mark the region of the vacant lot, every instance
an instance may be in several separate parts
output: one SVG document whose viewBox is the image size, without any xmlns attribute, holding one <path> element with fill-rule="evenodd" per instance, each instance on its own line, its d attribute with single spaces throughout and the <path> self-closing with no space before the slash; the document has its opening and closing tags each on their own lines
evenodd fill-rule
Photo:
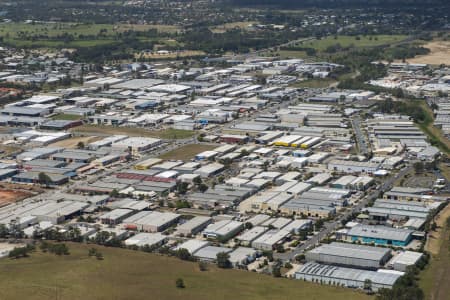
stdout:
<svg viewBox="0 0 450 300">
<path fill-rule="evenodd" d="M 427 267 L 420 275 L 420 286 L 425 291 L 426 299 L 435 300 L 447 300 L 450 293 L 450 230 L 446 225 L 446 221 L 450 216 L 450 205 L 447 205 L 447 207 L 439 213 L 435 220 L 438 226 L 437 230 L 431 233 L 426 244 L 426 250 L 431 253 L 431 262 Z"/>
<path fill-rule="evenodd" d="M 438 65 L 443 64 L 450 65 L 450 41 L 433 41 L 422 46 L 429 49 L 430 49 L 430 53 L 425 55 L 420 55 L 410 59 L 405 60 L 410 63 L 421 63 L 425 64 Z"/>
<path fill-rule="evenodd" d="M 4 259 L 0 261 L 0 299 L 25 299 L 29 300 L 46 299 L 122 299 L 126 300 L 139 299 L 172 300 L 176 299 L 191 300 L 231 299 L 238 300 L 256 300 L 271 299 L 275 300 L 306 299 L 331 299 L 335 300 L 372 299 L 364 294 L 347 289 L 324 286 L 294 280 L 278 279 L 245 271 L 229 270 L 221 270 L 209 265 L 208 271 L 200 272 L 197 263 L 185 262 L 174 258 L 116 248 L 98 248 L 105 258 L 101 261 L 88 257 L 88 250 L 91 246 L 76 244 L 68 244 L 71 252 L 69 256 L 57 256 L 50 254 L 44 254 L 39 251 L 31 254 L 31 257 L 17 260 Z M 186 288 L 178 289 L 175 285 L 176 278 L 183 278 Z"/>
<path fill-rule="evenodd" d="M 66 120 L 70 121 L 83 119 L 81 118 L 83 117 L 79 115 L 65 114 L 61 113 L 56 115 L 55 115 L 51 118 L 54 120 Z"/>
<path fill-rule="evenodd" d="M 26 198 L 32 195 L 31 193 L 23 191 L 12 190 L 4 189 L 0 189 L 0 207 Z"/>
<path fill-rule="evenodd" d="M 372 36 L 344 36 L 330 37 L 324 38 L 320 40 L 316 40 L 300 43 L 296 46 L 308 48 L 313 48 L 320 51 L 323 51 L 329 47 L 338 44 L 342 47 L 348 47 L 352 46 L 357 47 L 371 47 L 383 45 L 387 45 L 399 42 L 405 39 L 407 37 L 404 35 L 376 35 Z"/>
<path fill-rule="evenodd" d="M 218 146 L 213 145 L 197 144 L 189 144 L 176 149 L 172 151 L 166 153 L 160 156 L 160 158 L 170 160 L 189 160 L 193 158 L 197 154 L 201 152 L 211 150 L 217 147 Z"/>
<path fill-rule="evenodd" d="M 179 139 L 190 138 L 195 134 L 194 131 L 184 130 L 169 129 L 159 130 L 148 130 L 143 128 L 123 127 L 118 127 L 95 125 L 84 125 L 73 128 L 71 132 L 86 135 L 95 135 L 97 134 L 101 136 L 114 135 L 114 134 L 123 135 L 135 136 L 152 137 L 164 139 Z"/>
</svg>

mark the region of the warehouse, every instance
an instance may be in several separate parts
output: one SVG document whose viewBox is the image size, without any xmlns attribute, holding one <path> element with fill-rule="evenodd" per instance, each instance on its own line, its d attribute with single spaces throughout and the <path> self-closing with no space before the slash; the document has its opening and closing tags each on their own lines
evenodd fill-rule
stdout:
<svg viewBox="0 0 450 300">
<path fill-rule="evenodd" d="M 40 172 L 22 172 L 11 177 L 11 180 L 14 182 L 32 184 L 38 184 L 39 182 L 39 176 Z M 70 181 L 69 180 L 69 176 L 58 174 L 52 174 L 50 173 L 46 175 L 48 175 L 50 179 L 49 185 L 53 186 L 54 185 L 61 185 L 65 184 Z"/>
<path fill-rule="evenodd" d="M 383 248 L 361 245 L 343 243 L 333 242 L 333 243 L 320 246 L 306 253 L 306 261 L 314 261 L 325 264 L 345 266 L 366 269 L 373 269 L 375 270 L 384 265 L 391 257 L 391 250 L 388 248 Z"/>
<path fill-rule="evenodd" d="M 262 226 L 257 226 L 245 231 L 241 234 L 235 238 L 241 245 L 245 246 L 249 246 L 252 242 L 263 234 L 267 231 L 267 228 Z"/>
<path fill-rule="evenodd" d="M 195 158 L 197 160 L 209 160 L 213 158 L 219 154 L 218 152 L 212 151 L 205 151 L 196 155 Z"/>
<path fill-rule="evenodd" d="M 338 286 L 343 286 L 353 288 L 363 289 L 368 279 L 371 283 L 371 289 L 375 292 L 383 288 L 390 289 L 401 276 L 401 274 L 397 273 L 378 272 L 340 267 L 332 266 L 313 262 L 309 262 L 304 265 L 295 274 L 295 278 L 298 279 L 313 282 L 320 282 L 326 284 L 330 284 Z"/>
<path fill-rule="evenodd" d="M 177 227 L 177 234 L 186 236 L 195 235 L 200 232 L 212 222 L 212 218 L 203 216 L 197 216 L 193 218 L 182 224 Z"/>
<path fill-rule="evenodd" d="M 112 144 L 112 148 L 115 149 L 127 150 L 130 149 L 133 154 L 134 155 L 135 155 L 161 145 L 163 142 L 162 140 L 153 138 L 137 137 L 130 137 L 128 138 L 123 140 L 117 141 Z"/>
<path fill-rule="evenodd" d="M 154 248 L 162 246 L 166 241 L 167 240 L 167 236 L 163 235 L 160 233 L 139 233 L 124 241 L 125 245 L 128 246 L 135 246 L 139 247 L 148 246 L 151 248 Z"/>
<path fill-rule="evenodd" d="M 296 141 L 301 139 L 302 137 L 303 136 L 295 135 L 286 135 L 276 139 L 273 143 L 276 146 L 280 146 L 289 147 Z"/>
<path fill-rule="evenodd" d="M 149 208 L 150 204 L 150 202 L 144 201 L 138 201 L 128 198 L 124 198 L 126 199 L 121 199 L 116 201 L 110 202 L 108 206 L 114 209 L 118 208 L 134 210 L 135 211 L 140 211 Z"/>
<path fill-rule="evenodd" d="M 306 182 L 311 184 L 318 185 L 323 185 L 327 182 L 332 179 L 332 177 L 330 173 L 320 173 L 316 175 L 307 180 Z"/>
<path fill-rule="evenodd" d="M 17 174 L 18 172 L 18 170 L 16 169 L 0 169 L 0 180 L 4 180 L 13 176 Z"/>
<path fill-rule="evenodd" d="M 301 215 L 315 217 L 323 218 L 327 218 L 332 216 L 336 214 L 336 208 L 332 206 L 332 203 L 327 201 L 321 201 L 319 202 L 315 200 L 303 199 L 292 199 L 280 207 L 281 212 L 286 215 Z"/>
<path fill-rule="evenodd" d="M 298 234 L 302 231 L 312 227 L 312 221 L 307 219 L 296 219 L 282 228 L 282 229 L 290 232 L 294 234 Z"/>
<path fill-rule="evenodd" d="M 162 162 L 164 160 L 157 158 L 151 158 L 144 160 L 136 164 L 134 167 L 137 170 L 145 170 L 150 168 L 153 166 L 158 164 Z"/>
<path fill-rule="evenodd" d="M 203 236 L 206 238 L 211 238 L 216 239 L 221 241 L 225 241 L 233 237 L 239 233 L 244 228 L 244 224 L 241 222 L 229 220 L 223 220 L 217 222 L 213 224 L 208 225 L 203 232 Z"/>
<path fill-rule="evenodd" d="M 373 185 L 374 180 L 372 177 L 366 176 L 362 176 L 358 177 L 350 175 L 345 175 L 347 176 L 343 176 L 332 183 L 331 186 L 334 188 L 345 189 L 360 190 L 364 190 L 368 188 L 372 183 Z"/>
<path fill-rule="evenodd" d="M 130 217 L 126 218 L 123 222 L 125 224 L 125 228 L 129 229 L 133 229 L 138 231 L 153 232 L 160 232 L 175 224 L 179 220 L 180 215 L 168 212 L 163 213 L 154 211 L 151 212 L 147 211 L 142 211 Z"/>
<path fill-rule="evenodd" d="M 283 228 L 292 222 L 292 220 L 288 218 L 282 217 L 278 217 L 280 218 L 271 218 L 269 219 L 260 226 L 265 226 L 273 228 L 279 229 Z"/>
<path fill-rule="evenodd" d="M 108 212 L 99 217 L 101 218 L 100 219 L 102 224 L 111 225 L 116 225 L 120 223 L 126 218 L 134 214 L 134 211 L 129 209 L 119 208 Z"/>
<path fill-rule="evenodd" d="M 362 225 L 360 224 L 351 228 L 350 228 L 346 234 L 344 234 L 344 238 L 348 241 L 355 242 L 359 241 L 363 243 L 370 244 L 392 246 L 396 246 L 403 247 L 408 245 L 412 238 L 413 231 L 406 229 L 401 229 L 383 226 Z"/>
<path fill-rule="evenodd" d="M 231 263 L 233 267 L 245 266 L 246 265 L 254 261 L 258 255 L 258 251 L 255 250 L 251 248 L 243 247 L 239 247 L 232 251 L 229 255 L 229 260 Z"/>
<path fill-rule="evenodd" d="M 194 171 L 194 174 L 197 174 L 204 178 L 206 178 L 210 177 L 219 173 L 224 169 L 224 165 L 223 165 L 219 163 L 211 163 L 209 164 L 204 166 Z"/>
<path fill-rule="evenodd" d="M 83 210 L 89 206 L 89 204 L 84 202 L 70 201 L 49 201 L 46 200 L 38 202 L 24 202 L 20 205 L 8 205 L 0 208 L 0 224 L 8 225 L 13 220 L 19 219 L 21 224 L 23 223 L 23 228 L 27 227 L 35 223 L 42 221 L 48 221 L 57 224 L 80 214 Z"/>
<path fill-rule="evenodd" d="M 335 171 L 347 173 L 373 173 L 379 169 L 380 165 L 379 163 L 367 162 L 348 161 L 344 160 L 333 160 L 328 163 L 328 169 L 332 171 Z"/>
<path fill-rule="evenodd" d="M 257 226 L 260 225 L 269 219 L 270 219 L 270 216 L 268 215 L 262 214 L 258 214 L 254 216 L 246 221 L 246 223 L 249 223 L 253 225 L 253 226 Z"/>
<path fill-rule="evenodd" d="M 216 262 L 218 253 L 229 253 L 234 249 L 223 247 L 210 246 L 206 246 L 196 251 L 196 252 L 194 256 L 200 260 L 200 261 L 215 262 Z"/>
<path fill-rule="evenodd" d="M 408 267 L 416 265 L 419 260 L 423 257 L 423 254 L 418 252 L 408 251 L 403 251 L 405 252 L 401 252 L 395 256 L 389 261 L 388 266 L 393 269 L 398 271 L 405 272 L 406 272 Z"/>
<path fill-rule="evenodd" d="M 268 210 L 277 211 L 279 208 L 281 206 L 288 201 L 293 198 L 293 195 L 283 192 L 265 191 L 260 194 L 255 195 L 248 199 L 250 203 L 251 201 L 251 206 L 252 210 L 257 211 L 266 211 Z"/>
<path fill-rule="evenodd" d="M 181 249 L 185 249 L 192 255 L 193 255 L 199 250 L 207 246 L 209 246 L 210 243 L 207 241 L 198 240 L 194 239 L 190 239 L 175 247 L 174 250 L 177 251 Z"/>
<path fill-rule="evenodd" d="M 252 242 L 252 247 L 256 249 L 270 251 L 274 249 L 276 245 L 283 242 L 290 234 L 290 232 L 282 229 L 280 230 L 270 230 L 265 233 Z"/>
</svg>

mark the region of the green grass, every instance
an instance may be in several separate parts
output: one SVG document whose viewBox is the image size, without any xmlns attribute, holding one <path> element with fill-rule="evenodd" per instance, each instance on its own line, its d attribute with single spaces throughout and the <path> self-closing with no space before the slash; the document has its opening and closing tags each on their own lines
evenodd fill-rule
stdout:
<svg viewBox="0 0 450 300">
<path fill-rule="evenodd" d="M 61 113 L 52 117 L 53 120 L 66 120 L 70 121 L 75 120 L 81 120 L 82 118 L 82 117 L 78 115 L 66 114 Z"/>
<path fill-rule="evenodd" d="M 114 38 L 117 33 L 123 32 L 128 30 L 139 31 L 147 31 L 151 29 L 156 29 L 161 32 L 173 33 L 179 31 L 178 26 L 162 25 L 147 25 L 125 24 L 87 24 L 65 23 L 38 23 L 34 24 L 16 23 L 2 23 L 0 26 L 0 37 L 4 38 L 5 43 L 19 47 L 40 47 L 44 48 L 65 47 L 71 47 L 75 48 L 88 47 L 103 45 L 112 45 L 118 42 Z M 57 40 L 57 37 L 67 33 L 74 37 L 73 41 L 65 43 L 62 38 Z M 22 38 L 22 34 L 35 37 L 34 40 Z M 149 42 L 153 39 L 143 38 L 140 40 Z M 101 33 L 101 36 L 97 36 Z"/>
<path fill-rule="evenodd" d="M 46 35 L 50 37 L 55 37 L 65 33 L 75 35 L 97 35 L 101 30 L 107 30 L 103 33 L 107 36 L 115 35 L 115 33 L 129 30 L 138 31 L 146 31 L 150 29 L 156 29 L 161 32 L 175 32 L 179 30 L 178 26 L 162 25 L 147 25 L 125 24 L 88 24 L 66 23 L 40 23 L 30 24 L 15 22 L 10 23 L 4 23 L 0 24 L 0 36 L 4 36 L 9 35 L 10 38 L 18 37 L 20 32 L 26 33 L 32 35 Z"/>
<path fill-rule="evenodd" d="M 193 137 L 195 133 L 194 131 L 186 130 L 179 130 L 170 128 L 162 130 L 150 130 L 142 128 L 126 127 L 116 127 L 100 125 L 83 125 L 72 129 L 72 132 L 83 134 L 94 134 L 105 135 L 122 134 L 132 136 L 155 137 L 163 139 L 183 139 Z"/>
<path fill-rule="evenodd" d="M 352 46 L 357 47 L 371 47 L 390 44 L 399 42 L 406 39 L 407 35 L 375 35 L 373 36 L 359 36 L 359 40 L 356 39 L 356 36 L 339 36 L 336 38 L 332 36 L 324 38 L 320 40 L 316 40 L 304 42 L 297 45 L 298 47 L 313 48 L 319 51 L 323 51 L 329 47 L 334 45 L 339 44 L 343 47 L 348 47 Z"/>
<path fill-rule="evenodd" d="M 204 151 L 212 150 L 213 149 L 217 147 L 216 145 L 194 144 L 189 144 L 176 149 L 172 151 L 166 153 L 160 156 L 160 158 L 168 160 L 188 160 L 193 159 L 195 155 Z"/>
<path fill-rule="evenodd" d="M 302 88 L 323 88 L 328 87 L 337 82 L 333 79 L 329 78 L 318 78 L 314 79 L 311 79 L 303 81 L 297 82 L 291 85 L 291 87 Z"/>
<path fill-rule="evenodd" d="M 201 272 L 196 263 L 182 261 L 175 258 L 122 249 L 97 247 L 104 257 L 104 261 L 88 257 L 88 249 L 93 246 L 78 244 L 68 244 L 71 253 L 68 257 L 42 253 L 38 250 L 28 258 L 16 260 L 4 259 L 0 260 L 0 299 L 25 299 L 29 300 L 54 299 L 125 299 L 129 300 L 138 299 L 172 300 L 176 299 L 191 300 L 223 300 L 232 298 L 234 300 L 262 300 L 266 299 L 277 300 L 303 299 L 364 300 L 373 298 L 352 290 L 309 283 L 301 281 L 276 278 L 244 271 L 232 270 L 220 270 L 213 266 L 208 266 L 208 271 Z M 186 288 L 180 289 L 175 287 L 176 278 L 182 278 Z"/>
<path fill-rule="evenodd" d="M 450 142 L 443 134 L 441 130 L 433 126 L 434 120 L 433 113 L 424 100 L 420 105 L 420 107 L 425 113 L 425 120 L 421 123 L 418 124 L 420 128 L 428 137 L 431 143 L 440 149 L 445 155 L 450 155 Z"/>
</svg>

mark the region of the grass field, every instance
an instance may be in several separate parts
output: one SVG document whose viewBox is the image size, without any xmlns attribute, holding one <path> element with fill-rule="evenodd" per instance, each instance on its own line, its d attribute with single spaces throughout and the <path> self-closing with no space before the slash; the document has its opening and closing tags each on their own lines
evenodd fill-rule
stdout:
<svg viewBox="0 0 450 300">
<path fill-rule="evenodd" d="M 154 137 L 158 138 L 167 139 L 183 139 L 192 137 L 195 133 L 194 131 L 184 130 L 178 130 L 169 128 L 164 130 L 148 130 L 143 128 L 125 127 L 118 127 L 95 125 L 81 125 L 70 130 L 74 133 L 82 134 L 107 135 L 120 134 L 132 136 Z"/>
<path fill-rule="evenodd" d="M 217 147 L 216 145 L 194 144 L 189 144 L 184 146 L 183 146 L 172 151 L 166 153 L 160 156 L 160 158 L 170 160 L 170 159 L 177 160 L 189 160 L 193 158 L 197 154 L 201 152 L 211 150 Z"/>
<path fill-rule="evenodd" d="M 25 23 L 2 23 L 0 26 L 0 37 L 3 37 L 5 42 L 13 45 L 17 47 L 40 47 L 44 48 L 61 47 L 75 48 L 88 47 L 103 45 L 112 45 L 118 42 L 114 38 L 117 33 L 123 32 L 128 30 L 139 31 L 147 31 L 151 29 L 156 29 L 161 32 L 174 33 L 180 31 L 179 27 L 166 25 L 147 25 L 125 24 L 87 24 L 65 23 L 37 23 L 33 24 Z M 69 34 L 73 36 L 75 40 L 66 42 L 65 43 L 64 38 L 55 39 L 65 34 Z M 34 39 L 24 39 L 23 34 L 34 37 Z M 142 42 L 149 41 L 141 38 Z"/>
<path fill-rule="evenodd" d="M 280 300 L 300 299 L 317 300 L 325 299 L 342 300 L 357 300 L 374 299 L 361 293 L 347 289 L 318 285 L 299 281 L 275 278 L 245 271 L 229 270 L 221 270 L 209 265 L 208 271 L 200 272 L 197 263 L 186 262 L 173 258 L 129 250 L 112 248 L 98 248 L 104 257 L 104 261 L 88 257 L 88 250 L 91 246 L 79 244 L 68 244 L 71 253 L 68 257 L 42 253 L 38 250 L 28 258 L 16 260 L 4 259 L 0 260 L 0 299 L 25 299 L 29 300 L 54 299 L 124 299 L 128 300 L 139 299 L 171 300 L 175 299 L 192 300 L 228 299 L 241 300 L 261 300 L 265 299 Z M 183 278 L 186 288 L 180 289 L 175 287 L 176 278 Z"/>
<path fill-rule="evenodd" d="M 450 141 L 443 134 L 441 130 L 433 126 L 434 120 L 434 115 L 432 111 L 426 103 L 423 102 L 419 105 L 426 114 L 426 118 L 424 122 L 418 125 L 421 129 L 429 138 L 432 143 L 442 151 L 445 155 L 450 155 Z"/>
<path fill-rule="evenodd" d="M 302 47 L 309 48 L 313 48 L 319 51 L 323 51 L 329 47 L 334 45 L 339 44 L 343 47 L 348 47 L 353 45 L 355 47 L 371 47 L 389 44 L 399 42 L 405 39 L 408 36 L 402 35 L 377 35 L 373 36 L 359 36 L 359 40 L 354 36 L 345 36 L 329 37 L 318 40 L 309 41 L 297 44 L 297 46 Z"/>
<path fill-rule="evenodd" d="M 431 262 L 421 274 L 419 283 L 425 294 L 427 299 L 432 300 L 447 300 L 450 293 L 450 229 L 446 225 L 446 221 L 450 216 L 450 205 L 446 205 L 448 206 L 442 211 L 435 220 L 439 228 L 434 232 L 432 232 L 427 242 L 426 248 L 431 254 Z"/>
<path fill-rule="evenodd" d="M 325 88 L 330 86 L 331 85 L 336 83 L 335 79 L 329 78 L 318 78 L 314 79 L 311 79 L 297 82 L 291 85 L 291 87 L 302 88 Z"/>
<path fill-rule="evenodd" d="M 60 113 L 52 117 L 53 120 L 66 120 L 70 121 L 83 119 L 81 118 L 83 117 L 78 115 L 66 114 Z"/>
<path fill-rule="evenodd" d="M 110 36 L 118 32 L 123 32 L 128 30 L 139 31 L 147 31 L 151 29 L 156 29 L 161 32 L 176 32 L 180 29 L 176 26 L 162 25 L 148 25 L 126 24 L 88 24 L 66 23 L 37 23 L 33 24 L 23 23 L 4 23 L 0 24 L 0 36 L 4 36 L 9 35 L 10 38 L 15 38 L 19 36 L 19 33 L 26 33 L 30 35 L 45 35 L 51 37 L 55 37 L 66 33 L 74 35 L 97 35 L 100 31 L 104 31 L 104 35 Z"/>
</svg>

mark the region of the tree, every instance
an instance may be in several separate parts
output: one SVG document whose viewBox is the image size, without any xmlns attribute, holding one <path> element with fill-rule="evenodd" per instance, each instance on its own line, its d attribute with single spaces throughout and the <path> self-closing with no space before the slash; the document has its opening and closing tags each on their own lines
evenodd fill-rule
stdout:
<svg viewBox="0 0 450 300">
<path fill-rule="evenodd" d="M 84 142 L 80 141 L 79 143 L 78 141 L 77 148 L 80 149 L 84 149 L 85 147 L 85 146 Z"/>
<path fill-rule="evenodd" d="M 191 255 L 187 249 L 183 248 L 179 249 L 178 249 L 175 254 L 179 259 L 184 260 L 190 260 L 192 256 Z"/>
<path fill-rule="evenodd" d="M 204 192 L 207 190 L 208 190 L 208 186 L 207 185 L 202 183 L 202 185 L 201 183 L 198 187 L 199 191 L 203 193 Z"/>
<path fill-rule="evenodd" d="M 207 264 L 205 262 L 201 261 L 199 261 L 198 266 L 199 266 L 199 270 L 203 272 L 203 271 L 207 271 Z"/>
<path fill-rule="evenodd" d="M 110 193 L 110 196 L 114 198 L 118 197 L 119 195 L 119 191 L 118 193 L 117 189 L 113 189 Z"/>
<path fill-rule="evenodd" d="M 182 278 L 178 278 L 175 283 L 177 288 L 183 289 L 184 287 L 185 289 L 185 285 L 184 282 Z"/>
<path fill-rule="evenodd" d="M 231 264 L 229 260 L 229 254 L 224 252 L 221 252 L 216 255 L 217 260 L 217 266 L 220 268 L 228 268 L 232 265 Z"/>
<path fill-rule="evenodd" d="M 364 282 L 364 290 L 368 291 L 372 291 L 372 281 L 370 279 L 366 279 Z"/>
<path fill-rule="evenodd" d="M 50 176 L 43 172 L 40 172 L 38 175 L 38 181 L 41 185 L 45 185 L 47 187 L 51 185 L 53 183 L 51 178 L 50 177 Z"/>
<path fill-rule="evenodd" d="M 416 174 L 419 174 L 423 172 L 424 170 L 424 164 L 421 162 L 417 162 L 413 164 L 414 170 Z"/>
<path fill-rule="evenodd" d="M 296 256 L 295 255 L 295 259 L 296 261 L 301 263 L 305 261 L 306 258 L 304 254 L 300 254 Z"/>
<path fill-rule="evenodd" d="M 274 265 L 272 269 L 272 275 L 275 277 L 281 277 L 281 270 L 279 266 L 278 265 Z"/>
</svg>

